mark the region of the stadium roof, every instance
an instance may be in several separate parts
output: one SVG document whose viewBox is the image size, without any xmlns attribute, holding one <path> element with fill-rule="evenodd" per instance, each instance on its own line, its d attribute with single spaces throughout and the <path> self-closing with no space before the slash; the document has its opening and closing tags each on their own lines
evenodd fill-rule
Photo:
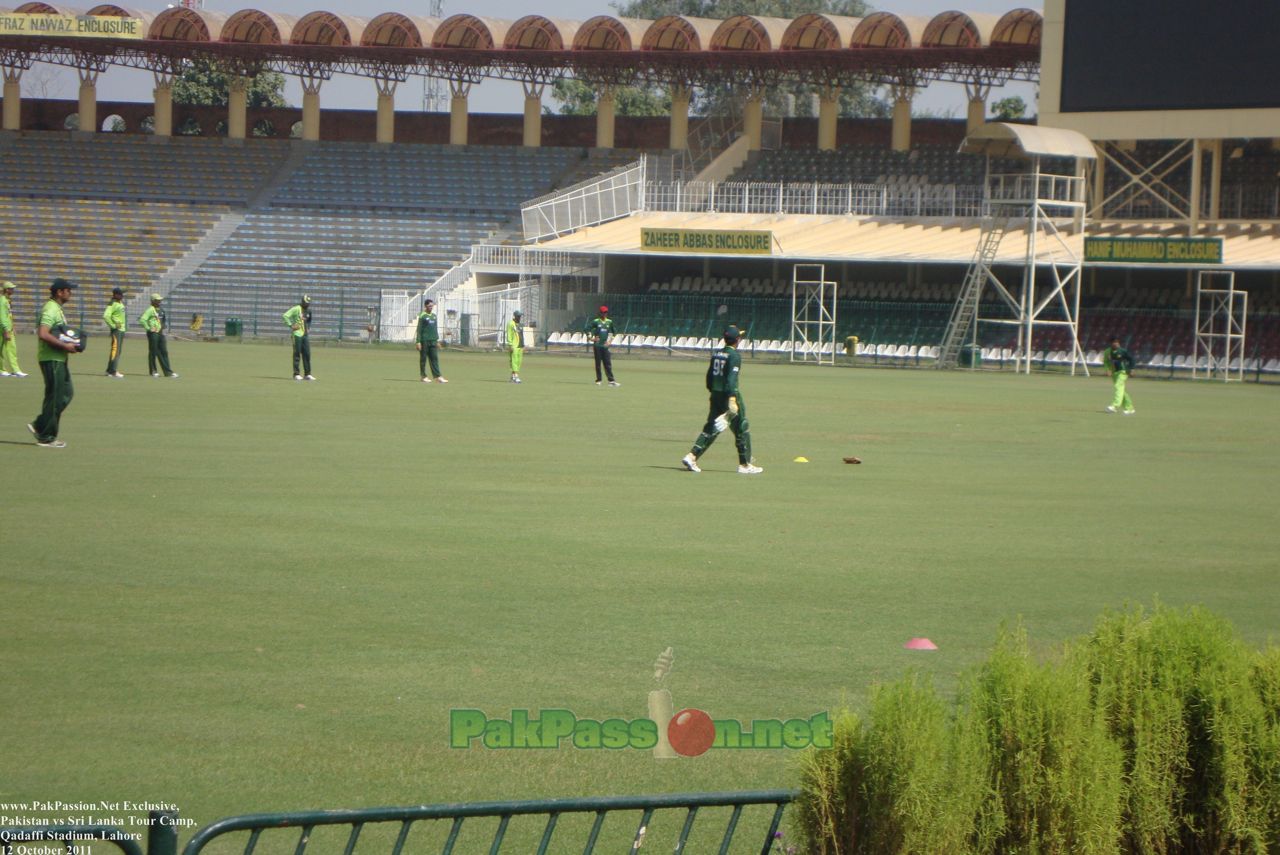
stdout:
<svg viewBox="0 0 1280 855">
<path fill-rule="evenodd" d="M 80 38 L 32 34 L 0 36 L 0 53 L 8 65 L 21 53 L 34 60 L 81 66 L 91 63 L 164 69 L 201 55 L 243 65 L 245 71 L 268 68 L 323 77 L 339 72 L 379 76 L 429 74 L 459 78 L 500 77 L 538 80 L 571 73 L 587 78 L 680 83 L 716 79 L 763 84 L 786 78 L 828 83 L 857 79 L 922 84 L 930 80 L 1036 80 L 1043 17 L 1035 10 L 1020 7 L 1002 15 L 950 11 L 928 19 L 877 12 L 860 19 L 812 13 L 789 19 L 740 14 L 721 21 L 672 14 L 654 21 L 600 15 L 581 23 L 531 13 L 513 21 L 461 13 L 440 19 L 386 11 L 362 17 L 318 11 L 296 16 L 251 7 L 230 13 L 174 6 L 154 14 L 108 3 L 85 10 L 39 2 L 17 4 L 13 12 L 48 15 L 92 15 L 140 19 L 145 38 Z"/>
<path fill-rule="evenodd" d="M 775 245 L 772 256 L 715 254 L 716 258 L 737 257 L 794 261 L 934 263 L 969 264 L 981 233 L 980 220 L 969 218 L 908 219 L 879 217 L 759 214 L 658 213 L 647 211 L 538 244 L 530 249 L 593 253 L 701 257 L 694 253 L 661 253 L 640 249 L 641 228 L 771 231 Z M 1196 236 L 1223 237 L 1225 266 L 1234 269 L 1280 269 L 1280 224 L 1228 224 L 1211 232 L 1199 231 Z M 1168 237 L 1188 235 L 1186 223 L 1102 223 L 1089 225 L 1085 233 L 1091 237 Z M 1000 245 L 995 263 L 1023 264 L 1026 250 L 1025 227 L 1010 228 Z M 1083 234 L 1062 235 L 1077 257 L 1083 257 Z M 1149 262 L 1109 263 L 1104 266 L 1151 267 Z M 1183 265 L 1161 264 L 1161 268 L 1205 268 L 1203 262 Z"/>
</svg>

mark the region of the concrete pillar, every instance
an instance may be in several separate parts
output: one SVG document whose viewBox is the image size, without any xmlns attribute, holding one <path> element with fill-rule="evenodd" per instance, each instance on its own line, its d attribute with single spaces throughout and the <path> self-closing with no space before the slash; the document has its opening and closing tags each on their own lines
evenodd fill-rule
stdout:
<svg viewBox="0 0 1280 855">
<path fill-rule="evenodd" d="M 1203 151 L 1201 139 L 1192 139 L 1192 149 L 1189 203 L 1189 222 L 1192 232 L 1198 227 L 1201 216 L 1202 200 L 1202 185 Z"/>
<path fill-rule="evenodd" d="M 763 94 L 759 89 L 752 89 L 744 107 L 744 132 L 748 139 L 748 151 L 761 151 L 762 144 Z"/>
<path fill-rule="evenodd" d="M 79 69 L 80 82 L 79 93 L 79 131 L 92 133 L 97 131 L 96 87 L 97 71 L 90 69 Z"/>
<path fill-rule="evenodd" d="M 610 149 L 614 148 L 615 132 L 615 116 L 616 104 L 614 91 L 612 87 L 606 86 L 599 90 L 597 102 L 596 147 Z"/>
<path fill-rule="evenodd" d="M 320 137 L 320 104 L 319 91 L 323 81 L 317 78 L 311 78 L 303 77 L 301 81 L 303 89 L 303 97 L 302 140 L 307 141 L 318 141 Z"/>
<path fill-rule="evenodd" d="M 670 90 L 672 102 L 669 135 L 669 149 L 680 151 L 688 149 L 688 125 L 691 90 L 688 86 L 673 85 Z"/>
<path fill-rule="evenodd" d="M 891 150 L 905 153 L 911 149 L 911 108 L 913 91 L 912 87 L 893 87 L 894 102 L 892 112 Z"/>
<path fill-rule="evenodd" d="M 160 137 L 172 137 L 173 130 L 172 77 L 156 73 L 156 85 L 153 91 L 154 106 L 153 129 L 153 135 Z"/>
<path fill-rule="evenodd" d="M 819 99 L 817 148 L 821 151 L 835 150 L 837 143 L 837 124 L 840 90 L 835 87 L 825 87 L 820 90 Z"/>
<path fill-rule="evenodd" d="M 228 138 L 242 140 L 246 138 L 247 111 L 247 93 L 249 86 L 249 79 L 242 76 L 237 75 L 228 78 Z"/>
<path fill-rule="evenodd" d="M 375 78 L 377 95 L 376 142 L 389 144 L 395 142 L 395 108 L 394 99 L 397 81 L 384 78 Z"/>
<path fill-rule="evenodd" d="M 523 147 L 541 147 L 542 126 L 541 122 L 542 112 L 541 98 L 544 90 L 544 84 L 527 81 L 522 84 L 524 92 Z"/>
<path fill-rule="evenodd" d="M 1212 154 L 1212 162 L 1210 178 L 1210 193 L 1208 219 L 1215 221 L 1221 219 L 1221 184 L 1224 153 L 1223 139 L 1208 140 L 1207 148 Z"/>
<path fill-rule="evenodd" d="M 449 143 L 453 145 L 466 145 L 468 141 L 468 97 L 471 83 L 467 81 L 451 80 L 450 87 L 452 95 L 450 109 L 450 134 Z"/>
<path fill-rule="evenodd" d="M 985 99 L 979 98 L 973 98 L 968 101 L 966 128 L 967 132 L 971 132 L 982 126 L 986 121 L 986 103 Z"/>
<path fill-rule="evenodd" d="M 3 121 L 0 127 L 4 130 L 21 130 L 21 99 L 20 86 L 21 68 L 6 66 L 3 69 Z"/>
</svg>

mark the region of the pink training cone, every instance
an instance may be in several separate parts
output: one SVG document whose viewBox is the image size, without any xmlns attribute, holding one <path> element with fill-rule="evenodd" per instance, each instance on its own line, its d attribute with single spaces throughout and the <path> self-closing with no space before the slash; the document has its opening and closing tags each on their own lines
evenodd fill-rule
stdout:
<svg viewBox="0 0 1280 855">
<path fill-rule="evenodd" d="M 924 637 L 917 637 L 911 639 L 904 645 L 905 649 L 916 650 L 938 650 L 937 646 L 930 640 Z"/>
</svg>

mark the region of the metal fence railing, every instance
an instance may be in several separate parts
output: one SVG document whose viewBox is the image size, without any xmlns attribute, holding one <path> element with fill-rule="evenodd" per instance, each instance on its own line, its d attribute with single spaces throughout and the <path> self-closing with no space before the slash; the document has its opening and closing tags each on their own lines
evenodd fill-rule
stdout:
<svg viewBox="0 0 1280 855">
<path fill-rule="evenodd" d="M 525 241 L 534 241 L 557 236 L 582 228 L 626 216 L 640 209 L 643 203 L 645 175 L 645 158 L 617 169 L 604 175 L 525 203 L 521 211 Z"/>
<path fill-rule="evenodd" d="M 979 185 L 959 185 L 831 184 L 775 182 L 687 182 L 662 183 L 651 182 L 645 185 L 644 210 L 689 213 L 902 216 L 978 217 L 986 215 L 985 189 Z"/>
</svg>

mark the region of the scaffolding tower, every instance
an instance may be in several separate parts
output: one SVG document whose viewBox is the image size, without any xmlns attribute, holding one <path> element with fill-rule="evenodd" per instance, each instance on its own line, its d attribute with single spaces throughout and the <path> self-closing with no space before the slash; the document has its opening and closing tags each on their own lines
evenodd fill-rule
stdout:
<svg viewBox="0 0 1280 855">
<path fill-rule="evenodd" d="M 792 315 L 790 361 L 834 365 L 838 286 L 837 282 L 826 280 L 824 263 L 794 264 L 792 283 Z"/>
<path fill-rule="evenodd" d="M 958 366 L 963 345 L 977 347 L 980 323 L 1016 327 L 1015 372 L 1030 373 L 1036 328 L 1060 328 L 1067 332 L 1072 375 L 1078 368 L 1089 375 L 1078 331 L 1082 260 L 1067 236 L 1084 232 L 1085 190 L 1084 163 L 1096 157 L 1091 143 L 1079 133 L 1057 129 L 994 123 L 982 126 L 967 137 L 961 151 L 987 154 L 987 215 L 982 220 L 979 240 L 945 331 L 935 366 L 950 369 Z M 997 273 L 996 262 L 1002 240 L 1012 231 L 1025 230 L 1025 247 L 1022 257 L 1020 283 L 1006 285 Z M 1029 171 L 1017 173 L 991 173 L 991 161 L 997 157 L 1029 160 Z M 1074 174 L 1056 174 L 1044 170 L 1044 158 L 1074 159 Z M 983 297 L 989 288 L 996 294 L 998 311 L 984 314 Z"/>
<path fill-rule="evenodd" d="M 1192 365 L 1192 378 L 1201 378 L 1244 381 L 1248 292 L 1234 288 L 1234 271 L 1197 271 L 1194 359 Z"/>
</svg>

